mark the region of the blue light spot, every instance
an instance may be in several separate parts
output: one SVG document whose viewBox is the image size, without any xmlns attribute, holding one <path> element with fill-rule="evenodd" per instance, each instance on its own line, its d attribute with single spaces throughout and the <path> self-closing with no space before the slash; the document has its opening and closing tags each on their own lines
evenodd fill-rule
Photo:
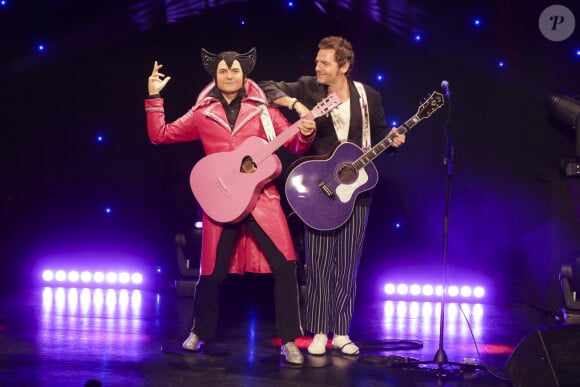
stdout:
<svg viewBox="0 0 580 387">
<path fill-rule="evenodd" d="M 499 60 L 497 63 L 497 66 L 500 68 L 504 68 L 505 66 L 505 62 L 503 60 Z"/>
<path fill-rule="evenodd" d="M 105 213 L 108 214 L 108 215 L 112 213 L 112 208 L 110 207 L 106 207 L 105 209 Z"/>
<path fill-rule="evenodd" d="M 399 123 L 395 120 L 392 120 L 391 122 L 391 126 L 396 127 L 398 124 Z"/>
<path fill-rule="evenodd" d="M 475 27 L 479 27 L 483 24 L 482 23 L 481 19 L 477 18 L 476 18 L 474 19 L 473 20 L 473 24 Z"/>
<path fill-rule="evenodd" d="M 43 44 L 41 43 L 37 45 L 37 51 L 41 52 L 45 51 L 46 46 Z"/>
<path fill-rule="evenodd" d="M 376 79 L 379 83 L 380 82 L 384 81 L 385 77 L 383 74 L 379 73 L 376 75 Z"/>
<path fill-rule="evenodd" d="M 395 222 L 395 223 L 394 225 L 396 229 L 400 229 L 401 227 L 401 223 L 399 222 Z"/>
<path fill-rule="evenodd" d="M 157 274 L 161 274 L 162 272 L 162 268 L 161 266 L 157 266 L 155 267 L 155 271 Z"/>
<path fill-rule="evenodd" d="M 6 7 L 8 2 L 6 0 L 2 0 L 1 2 L 0 0 L 0 6 L 4 7 L 5 5 Z"/>
<path fill-rule="evenodd" d="M 294 2 L 292 1 L 288 1 L 287 4 L 288 7 L 290 8 L 294 7 Z"/>
<path fill-rule="evenodd" d="M 422 36 L 420 34 L 416 34 L 414 38 L 414 39 L 416 42 L 420 42 L 422 40 Z"/>
<path fill-rule="evenodd" d="M 576 57 L 580 57 L 580 49 L 577 49 L 575 52 Z"/>
<path fill-rule="evenodd" d="M 104 136 L 102 135 L 97 135 L 96 137 L 96 141 L 100 143 L 102 143 L 104 140 Z"/>
<path fill-rule="evenodd" d="M 241 21 L 240 19 L 240 24 L 243 25 L 247 24 L 246 23 L 246 22 L 243 18 Z"/>
</svg>

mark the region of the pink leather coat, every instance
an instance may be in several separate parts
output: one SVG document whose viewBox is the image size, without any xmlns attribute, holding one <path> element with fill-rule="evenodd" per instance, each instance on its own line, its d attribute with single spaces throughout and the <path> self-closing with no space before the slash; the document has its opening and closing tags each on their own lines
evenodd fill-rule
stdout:
<svg viewBox="0 0 580 387">
<path fill-rule="evenodd" d="M 252 135 L 267 138 L 260 117 L 261 105 L 268 105 L 266 96 L 253 80 L 246 79 L 244 84 L 247 94 L 243 98 L 239 114 L 234 129 L 230 129 L 221 101 L 207 95 L 215 83 L 210 83 L 199 95 L 195 106 L 178 119 L 166 124 L 162 98 L 146 99 L 145 103 L 148 133 L 152 144 L 164 144 L 200 140 L 207 155 L 217 152 L 232 151 Z M 270 182 L 265 186 L 258 199 L 252 214 L 258 223 L 288 260 L 296 260 L 296 255 L 285 216 L 280 203 L 280 195 L 274 184 Z M 243 225 L 240 237 L 232 253 L 228 272 L 241 274 L 245 272 L 270 273 L 271 269 L 257 243 L 247 228 Z M 222 231 L 222 225 L 203 214 L 203 221 L 201 264 L 201 275 L 210 275 L 214 270 L 217 245 Z M 305 138 L 299 133 L 284 146 L 293 154 L 303 153 L 309 149 L 314 137 Z M 277 135 L 291 125 L 286 118 L 276 109 L 267 107 Z"/>
</svg>

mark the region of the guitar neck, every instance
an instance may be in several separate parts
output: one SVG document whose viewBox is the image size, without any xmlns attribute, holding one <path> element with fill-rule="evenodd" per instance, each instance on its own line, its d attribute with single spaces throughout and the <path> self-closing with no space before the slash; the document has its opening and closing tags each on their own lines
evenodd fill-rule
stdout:
<svg viewBox="0 0 580 387">
<path fill-rule="evenodd" d="M 359 169 L 363 168 L 374 159 L 387 149 L 392 146 L 393 141 L 394 137 L 398 134 L 404 134 L 419 122 L 422 120 L 416 114 L 413 116 L 403 124 L 396 129 L 396 131 L 388 135 L 382 140 L 374 146 L 367 152 L 365 152 L 362 156 L 352 163 L 355 168 Z"/>
<path fill-rule="evenodd" d="M 300 131 L 299 124 L 304 120 L 314 120 L 315 115 L 311 110 L 307 115 L 301 118 L 277 136 L 260 150 L 257 154 L 253 155 L 252 158 L 257 165 L 275 152 L 295 135 Z"/>
</svg>

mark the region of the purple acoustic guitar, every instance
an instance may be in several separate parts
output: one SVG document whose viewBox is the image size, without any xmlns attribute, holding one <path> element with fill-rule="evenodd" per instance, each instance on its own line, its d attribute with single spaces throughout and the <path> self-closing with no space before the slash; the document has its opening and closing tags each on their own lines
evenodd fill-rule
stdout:
<svg viewBox="0 0 580 387">
<path fill-rule="evenodd" d="M 330 153 L 324 156 L 315 156 L 299 159 L 291 169 L 286 181 L 285 188 L 286 197 L 291 207 L 307 226 L 320 230 L 331 230 L 339 227 L 347 221 L 353 210 L 356 197 L 361 193 L 372 189 L 378 183 L 378 172 L 372 161 L 378 155 L 391 146 L 395 133 L 387 136 L 365 153 L 361 148 L 350 142 L 338 143 Z M 418 112 L 395 131 L 400 134 L 404 134 L 420 121 L 428 117 L 445 103 L 442 93 L 434 92 L 419 107 Z"/>
<path fill-rule="evenodd" d="M 252 211 L 264 185 L 272 180 L 281 173 L 282 166 L 279 157 L 273 153 L 300 131 L 298 124 L 303 120 L 312 120 L 327 113 L 342 102 L 334 92 L 321 101 L 307 114 L 268 143 L 265 139 L 256 136 L 247 138 L 236 150 L 228 152 L 220 152 L 208 155 L 197 162 L 190 174 L 190 185 L 194 195 L 204 212 L 215 221 L 222 223 L 240 221 Z"/>
</svg>

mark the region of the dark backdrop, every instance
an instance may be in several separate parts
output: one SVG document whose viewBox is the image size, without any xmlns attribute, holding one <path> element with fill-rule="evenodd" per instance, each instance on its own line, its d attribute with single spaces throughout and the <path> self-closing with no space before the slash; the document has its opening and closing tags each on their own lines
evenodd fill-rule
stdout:
<svg viewBox="0 0 580 387">
<path fill-rule="evenodd" d="M 580 48 L 578 29 L 563 43 L 547 40 L 538 29 L 538 17 L 549 1 L 404 1 L 297 1 L 290 11 L 283 1 L 181 1 L 171 3 L 134 0 L 79 5 L 69 1 L 14 4 L 1 12 L 0 32 L 14 37 L 3 41 L 0 68 L 3 148 L 1 181 L 2 257 L 6 269 L 29 273 L 47 261 L 74 255 L 80 250 L 104 255 L 84 256 L 88 264 L 95 259 L 119 262 L 117 251 L 130 263 L 175 269 L 173 237 L 200 214 L 188 186 L 189 170 L 202 155 L 200 144 L 150 145 L 146 133 L 143 106 L 147 78 L 156 59 L 173 78 L 163 93 L 168 119 L 175 119 L 193 105 L 198 92 L 209 80 L 200 63 L 201 47 L 214 52 L 231 49 L 241 51 L 257 46 L 259 60 L 251 78 L 290 80 L 313 72 L 317 40 L 329 34 L 343 35 L 353 42 L 356 54 L 353 76 L 381 91 L 387 119 L 403 122 L 414 114 L 424 98 L 446 78 L 451 86 L 452 103 L 408 132 L 407 142 L 395 156 L 381 155 L 375 162 L 382 176 L 376 192 L 359 280 L 362 289 L 378 293 L 384 279 L 441 279 L 447 170 L 442 162 L 446 147 L 444 128 L 449 118 L 449 134 L 454 147 L 447 253 L 450 278 L 455 283 L 483 283 L 493 298 L 531 303 L 550 310 L 560 303 L 557 276 L 560 265 L 580 254 L 580 179 L 562 176 L 559 161 L 574 156 L 574 130 L 554 123 L 545 108 L 550 94 L 563 88 L 576 95 L 580 89 L 580 59 L 573 53 Z M 576 14 L 580 15 L 575 1 L 560 1 Z M 37 40 L 48 44 L 45 53 L 34 52 Z M 476 29 L 470 24 L 474 16 L 481 16 L 483 25 Z M 98 132 L 107 138 L 102 144 L 94 141 Z M 378 71 L 386 75 L 380 83 L 374 78 Z M 114 211 L 107 216 L 102 209 L 111 205 Z M 421 43 L 412 39 L 417 32 L 422 34 Z M 496 66 L 499 59 L 506 61 L 503 69 Z M 282 151 L 285 164 L 293 160 Z"/>
</svg>

